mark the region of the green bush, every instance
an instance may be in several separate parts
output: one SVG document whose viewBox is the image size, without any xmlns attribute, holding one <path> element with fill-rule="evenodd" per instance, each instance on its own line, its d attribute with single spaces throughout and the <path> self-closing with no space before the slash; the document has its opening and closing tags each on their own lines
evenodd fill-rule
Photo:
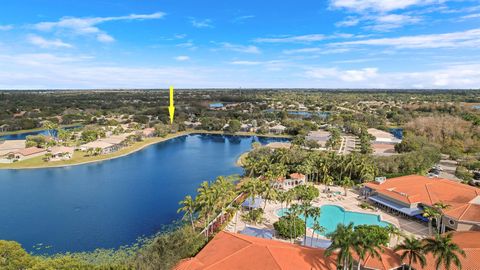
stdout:
<svg viewBox="0 0 480 270">
<path fill-rule="evenodd" d="M 244 221 L 254 223 L 254 224 L 259 223 L 263 220 L 263 216 L 264 212 L 262 208 L 258 208 L 260 209 L 254 209 L 249 211 L 245 214 L 242 217 Z"/>
<path fill-rule="evenodd" d="M 298 217 L 293 218 L 287 217 L 281 217 L 278 221 L 274 223 L 274 227 L 277 232 L 281 237 L 288 238 L 296 238 L 305 235 L 305 224 L 303 220 Z"/>
</svg>

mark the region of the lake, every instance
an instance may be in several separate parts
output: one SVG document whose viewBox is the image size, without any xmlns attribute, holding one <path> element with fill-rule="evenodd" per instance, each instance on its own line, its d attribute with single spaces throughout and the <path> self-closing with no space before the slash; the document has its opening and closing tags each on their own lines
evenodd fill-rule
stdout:
<svg viewBox="0 0 480 270">
<path fill-rule="evenodd" d="M 35 131 L 31 131 L 14 134 L 4 135 L 0 136 L 0 139 L 5 140 L 25 140 L 27 136 L 36 135 L 43 135 L 47 136 L 51 135 L 55 137 L 57 136 L 57 130 L 39 130 Z M 81 127 L 82 126 L 72 126 L 70 127 L 65 127 L 61 129 L 69 130 Z"/>
<path fill-rule="evenodd" d="M 198 185 L 205 180 L 213 180 L 220 175 L 242 174 L 243 169 L 234 164 L 241 154 L 251 148 L 252 142 L 258 141 L 264 144 L 287 139 L 243 136 L 205 135 L 196 134 L 184 136 L 153 145 L 127 156 L 107 161 L 83 165 L 59 168 L 24 170 L 0 170 L 0 239 L 18 241 L 29 251 L 35 252 L 34 245 L 52 246 L 47 253 L 71 251 L 88 251 L 97 248 L 113 248 L 133 243 L 138 237 L 152 235 L 181 216 L 176 213 L 179 201 L 189 194 L 195 196 Z"/>
</svg>

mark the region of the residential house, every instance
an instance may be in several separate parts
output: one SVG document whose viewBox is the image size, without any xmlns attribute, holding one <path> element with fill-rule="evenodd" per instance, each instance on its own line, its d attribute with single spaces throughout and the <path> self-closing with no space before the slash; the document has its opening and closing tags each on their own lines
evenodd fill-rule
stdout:
<svg viewBox="0 0 480 270">
<path fill-rule="evenodd" d="M 11 152 L 13 153 L 16 160 L 23 160 L 30 159 L 36 157 L 41 156 L 47 153 L 47 152 L 45 149 L 36 147 L 27 147 L 29 148 L 25 148 Z"/>
<path fill-rule="evenodd" d="M 60 160 L 64 160 L 71 159 L 73 156 L 75 148 L 74 147 L 58 146 L 53 146 L 55 147 L 51 147 L 48 151 L 52 156 L 50 160 L 53 161 Z"/>
<path fill-rule="evenodd" d="M 142 130 L 141 135 L 146 138 L 150 138 L 155 136 L 155 129 L 153 128 L 146 128 Z"/>
<path fill-rule="evenodd" d="M 280 124 L 274 126 L 269 129 L 270 133 L 277 134 L 283 134 L 285 132 L 286 128 L 286 127 Z"/>
</svg>

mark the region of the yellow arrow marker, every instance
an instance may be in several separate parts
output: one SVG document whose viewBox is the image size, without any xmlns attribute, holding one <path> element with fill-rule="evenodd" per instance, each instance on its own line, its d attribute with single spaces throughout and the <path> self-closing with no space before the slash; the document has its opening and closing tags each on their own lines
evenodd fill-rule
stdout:
<svg viewBox="0 0 480 270">
<path fill-rule="evenodd" d="M 169 112 L 171 124 L 173 124 L 175 108 L 174 103 L 174 89 L 172 85 L 170 88 L 170 104 L 168 108 L 169 110 Z"/>
</svg>

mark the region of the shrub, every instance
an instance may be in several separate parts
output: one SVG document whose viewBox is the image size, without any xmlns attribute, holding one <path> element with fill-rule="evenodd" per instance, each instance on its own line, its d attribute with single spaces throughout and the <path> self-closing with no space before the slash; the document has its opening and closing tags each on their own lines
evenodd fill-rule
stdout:
<svg viewBox="0 0 480 270">
<path fill-rule="evenodd" d="M 258 208 L 260 209 L 254 209 L 249 211 L 245 214 L 242 217 L 244 221 L 249 222 L 256 224 L 261 222 L 263 219 L 263 215 L 264 213 L 262 208 Z"/>
<path fill-rule="evenodd" d="M 281 217 L 278 221 L 273 224 L 275 229 L 280 236 L 286 238 L 292 238 L 290 237 L 296 238 L 305 235 L 305 225 L 303 220 L 298 217 L 293 218 L 289 217 L 285 216 L 287 217 Z"/>
</svg>

